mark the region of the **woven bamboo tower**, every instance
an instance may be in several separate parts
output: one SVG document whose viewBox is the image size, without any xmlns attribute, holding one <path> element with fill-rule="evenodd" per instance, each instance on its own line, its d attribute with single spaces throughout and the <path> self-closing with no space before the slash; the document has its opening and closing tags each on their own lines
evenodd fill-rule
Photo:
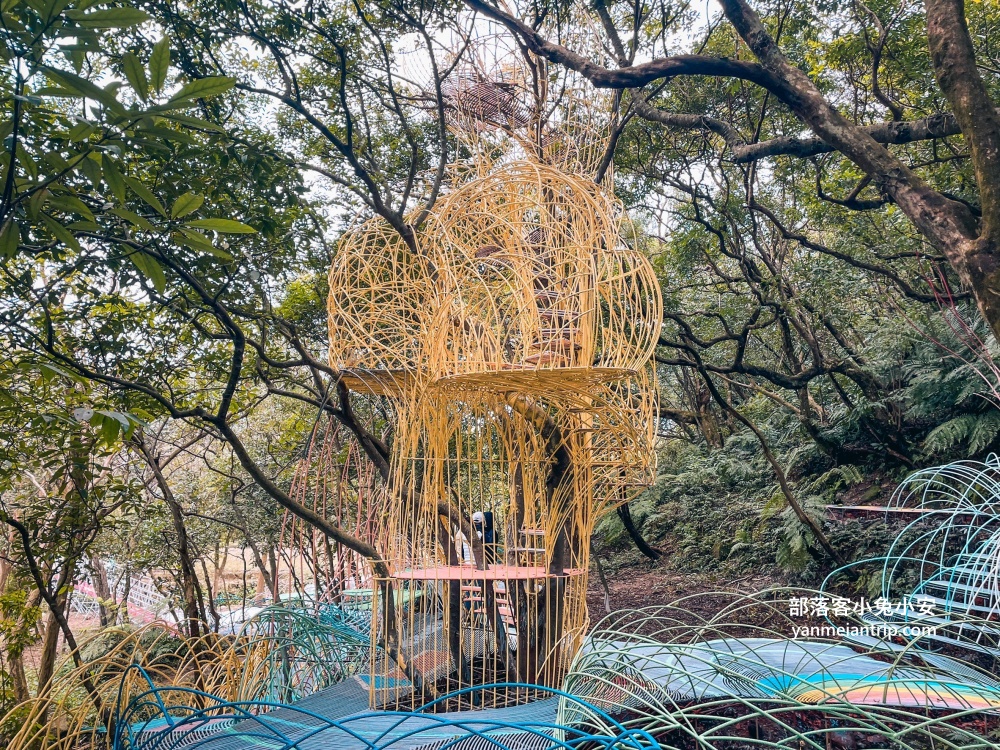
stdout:
<svg viewBox="0 0 1000 750">
<path fill-rule="evenodd" d="M 480 167 L 440 198 L 410 249 L 381 219 L 369 222 L 341 241 L 329 277 L 330 361 L 352 391 L 388 401 L 394 415 L 391 476 L 378 513 L 381 539 L 372 540 L 391 565 L 392 577 L 373 609 L 375 638 L 390 628 L 399 644 L 410 644 L 407 664 L 389 663 L 380 650 L 372 662 L 372 703 L 381 706 L 411 694 L 415 682 L 450 690 L 508 680 L 558 686 L 588 624 L 585 598 L 590 539 L 595 521 L 653 480 L 655 375 L 650 363 L 662 314 L 660 293 L 652 266 L 623 239 L 624 211 L 607 189 L 569 167 L 580 167 L 583 148 L 579 140 L 561 164 L 553 156 L 559 149 L 520 149 L 519 157 Z"/>
</svg>

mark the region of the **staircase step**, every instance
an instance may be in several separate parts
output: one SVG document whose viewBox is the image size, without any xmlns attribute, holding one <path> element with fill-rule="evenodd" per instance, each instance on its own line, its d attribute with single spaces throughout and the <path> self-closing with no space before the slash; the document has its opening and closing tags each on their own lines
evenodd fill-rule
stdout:
<svg viewBox="0 0 1000 750">
<path fill-rule="evenodd" d="M 475 251 L 474 256 L 477 259 L 485 259 L 500 254 L 511 254 L 501 246 L 494 244 L 488 244 L 480 247 Z"/>
<path fill-rule="evenodd" d="M 544 351 L 524 357 L 526 363 L 538 365 L 556 364 L 561 365 L 565 365 L 567 361 L 567 356 L 549 351 Z"/>
<path fill-rule="evenodd" d="M 562 325 L 568 322 L 576 321 L 580 317 L 580 313 L 563 309 L 541 308 L 537 312 L 540 319 L 551 322 L 558 321 Z"/>
<path fill-rule="evenodd" d="M 582 349 L 582 345 L 567 338 L 559 339 L 540 339 L 530 344 L 530 348 L 534 349 L 551 350 L 562 353 L 570 351 L 578 351 Z"/>
</svg>

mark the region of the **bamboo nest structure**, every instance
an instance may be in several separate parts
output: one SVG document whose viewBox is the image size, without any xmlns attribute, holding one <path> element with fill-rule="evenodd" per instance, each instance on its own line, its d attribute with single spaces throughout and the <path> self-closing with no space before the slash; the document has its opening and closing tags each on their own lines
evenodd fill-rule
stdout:
<svg viewBox="0 0 1000 750">
<path fill-rule="evenodd" d="M 383 220 L 374 219 L 341 240 L 329 274 L 330 362 L 351 391 L 392 405 L 391 475 L 375 512 L 380 528 L 374 543 L 392 567 L 392 580 L 377 582 L 381 597 L 373 609 L 377 634 L 403 644 L 418 642 L 409 652 L 409 665 L 373 662 L 372 699 L 377 706 L 405 697 L 417 681 L 447 690 L 506 680 L 557 687 L 588 623 L 585 600 L 590 536 L 596 521 L 653 481 L 655 373 L 650 363 L 662 316 L 661 295 L 651 263 L 622 236 L 628 220 L 616 199 L 592 178 L 534 158 L 502 160 L 458 183 L 441 196 L 410 245 Z"/>
<path fill-rule="evenodd" d="M 583 176 L 609 184 L 615 95 L 611 90 L 595 89 L 585 77 L 573 70 L 562 68 L 553 75 L 544 59 L 525 53 L 518 40 L 508 34 L 489 32 L 478 38 L 473 34 L 459 59 L 450 60 L 455 69 L 441 84 L 441 91 L 450 115 L 450 130 L 470 157 L 453 166 L 454 173 L 474 173 L 482 176 L 491 172 L 497 162 L 523 159 L 555 167 L 568 174 Z M 600 33 L 590 36 L 591 51 L 600 56 L 603 51 L 592 43 Z M 424 68 L 422 77 L 431 78 L 434 71 Z M 428 86 L 425 94 L 433 96 L 432 86 Z"/>
</svg>

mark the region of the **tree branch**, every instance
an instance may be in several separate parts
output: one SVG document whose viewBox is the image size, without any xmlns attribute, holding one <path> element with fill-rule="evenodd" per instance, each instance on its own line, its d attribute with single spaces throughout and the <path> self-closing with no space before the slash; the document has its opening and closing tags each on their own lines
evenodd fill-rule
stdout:
<svg viewBox="0 0 1000 750">
<path fill-rule="evenodd" d="M 925 118 L 908 121 L 879 123 L 866 126 L 856 126 L 879 144 L 905 144 L 938 138 L 960 135 L 962 131 L 954 115 L 950 113 L 936 113 Z M 775 156 L 787 156 L 804 158 L 832 152 L 838 150 L 820 138 L 803 138 L 788 136 L 771 139 L 757 143 L 731 146 L 732 159 L 735 163 L 744 164 Z"/>
<path fill-rule="evenodd" d="M 465 0 L 468 6 L 505 26 L 522 39 L 529 50 L 553 62 L 579 72 L 599 88 L 639 88 L 656 80 L 678 76 L 714 76 L 747 80 L 769 90 L 784 91 L 788 88 L 787 83 L 759 64 L 725 58 L 702 55 L 680 55 L 662 58 L 635 66 L 613 70 L 600 66 L 559 44 L 548 41 L 534 29 L 498 8 L 480 0 Z"/>
</svg>

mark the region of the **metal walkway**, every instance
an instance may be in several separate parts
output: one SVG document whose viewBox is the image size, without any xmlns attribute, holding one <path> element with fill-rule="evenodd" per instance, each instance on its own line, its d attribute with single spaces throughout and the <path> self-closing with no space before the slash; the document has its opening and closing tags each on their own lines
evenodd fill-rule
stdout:
<svg viewBox="0 0 1000 750">
<path fill-rule="evenodd" d="M 257 715 L 244 714 L 243 718 L 221 720 L 206 714 L 201 717 L 189 717 L 172 724 L 162 719 L 133 728 L 129 742 L 118 745 L 136 750 L 323 750 L 406 750 L 460 746 L 465 750 L 481 747 L 527 750 L 552 747 L 558 701 L 555 697 L 532 703 L 504 708 L 431 714 L 368 711 L 368 686 L 355 677 L 309 696 L 293 706 L 276 706 L 273 710 Z"/>
</svg>

